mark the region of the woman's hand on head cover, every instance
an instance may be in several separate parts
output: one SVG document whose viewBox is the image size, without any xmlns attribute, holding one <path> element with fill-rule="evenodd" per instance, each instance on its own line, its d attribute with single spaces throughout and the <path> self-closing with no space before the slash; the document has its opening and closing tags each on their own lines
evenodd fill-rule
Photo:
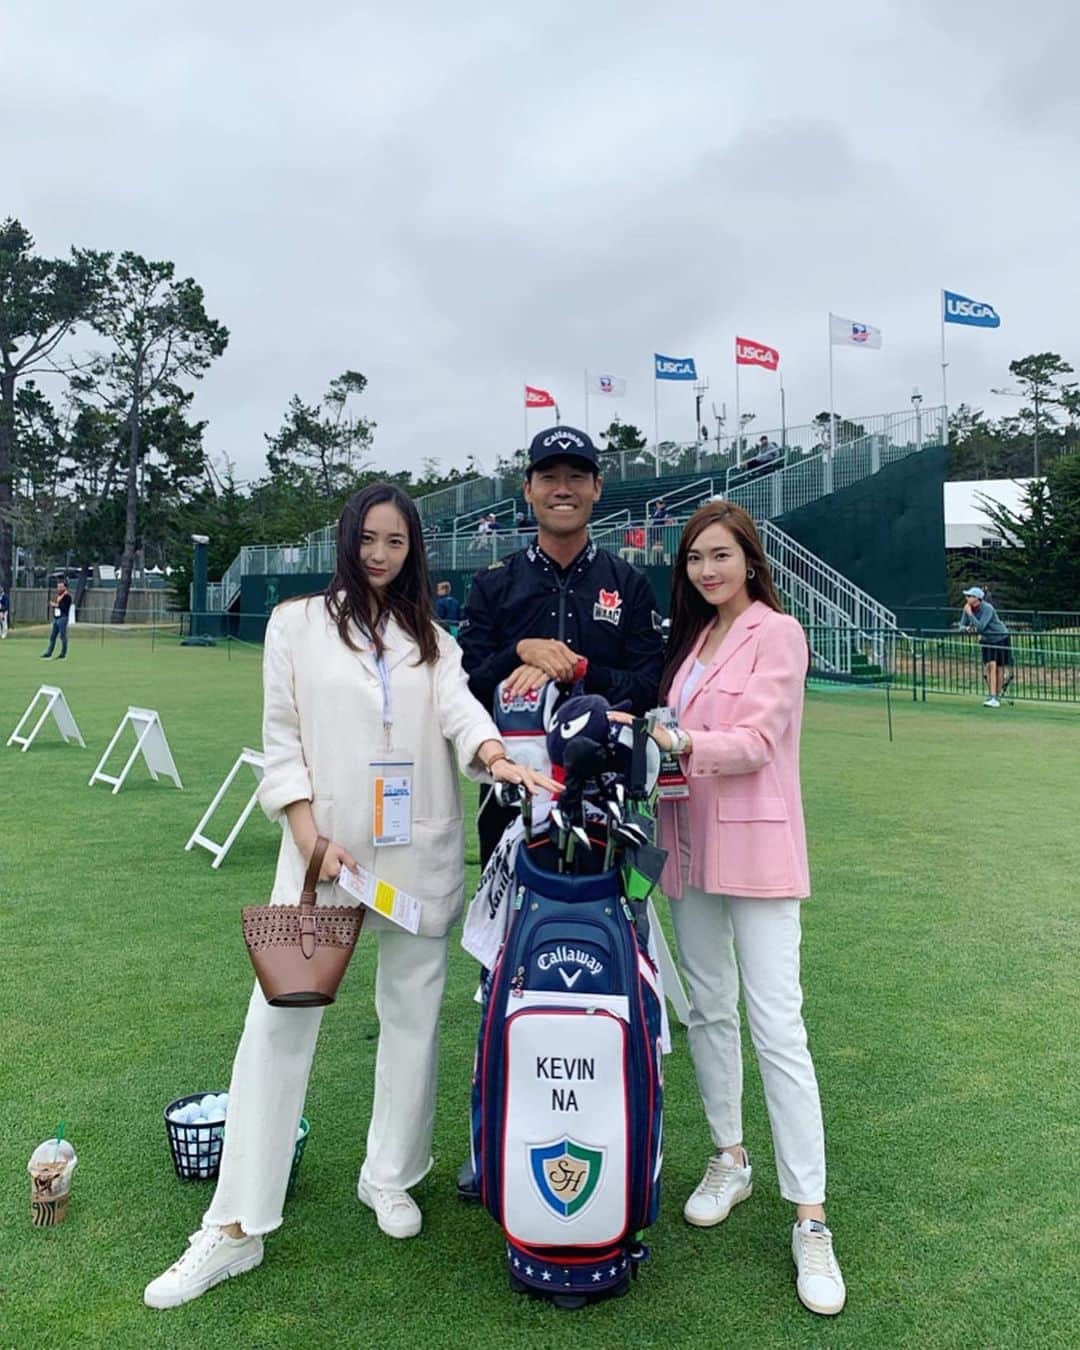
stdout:
<svg viewBox="0 0 1080 1350">
<path fill-rule="evenodd" d="M 343 867 L 353 870 L 357 867 L 357 861 L 347 850 L 331 840 L 328 845 L 322 863 L 318 880 L 323 881 L 336 880 Z M 308 862 L 314 850 L 314 845 L 307 855 Z"/>
<path fill-rule="evenodd" d="M 665 727 L 657 725 L 649 729 L 649 734 L 660 749 L 666 753 L 670 753 L 674 745 L 673 739 Z M 635 720 L 633 716 L 627 712 L 616 710 L 609 710 L 607 714 L 609 720 L 616 723 L 626 725 L 632 725 Z"/>
<path fill-rule="evenodd" d="M 506 758 L 500 756 L 492 764 L 489 770 L 492 778 L 497 782 L 521 784 L 532 796 L 541 790 L 557 795 L 561 790 L 561 785 L 553 779 Z"/>
</svg>

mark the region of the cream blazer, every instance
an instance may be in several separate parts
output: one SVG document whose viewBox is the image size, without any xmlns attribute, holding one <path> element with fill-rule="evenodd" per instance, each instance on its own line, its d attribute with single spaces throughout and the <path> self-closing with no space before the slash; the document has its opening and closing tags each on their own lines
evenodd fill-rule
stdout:
<svg viewBox="0 0 1080 1350">
<path fill-rule="evenodd" d="M 492 719 L 469 692 L 457 642 L 442 630 L 438 631 L 439 659 L 435 665 L 417 665 L 417 645 L 392 618 L 384 640 L 392 697 L 392 743 L 414 761 L 412 846 L 373 848 L 370 758 L 384 749 L 382 688 L 370 645 L 356 633 L 363 652 L 354 652 L 343 643 L 321 597 L 284 603 L 273 610 L 265 634 L 263 740 L 265 772 L 258 794 L 264 813 L 284 826 L 270 903 L 297 904 L 306 867 L 282 813 L 289 802 L 310 799 L 317 830 L 348 850 L 361 865 L 422 901 L 421 934 L 443 936 L 461 913 L 464 881 L 464 825 L 457 767 L 473 779 L 488 780 L 474 757 L 482 741 L 500 738 Z M 319 886 L 320 903 L 354 903 L 331 882 Z M 368 914 L 376 927 L 386 922 Z"/>
</svg>

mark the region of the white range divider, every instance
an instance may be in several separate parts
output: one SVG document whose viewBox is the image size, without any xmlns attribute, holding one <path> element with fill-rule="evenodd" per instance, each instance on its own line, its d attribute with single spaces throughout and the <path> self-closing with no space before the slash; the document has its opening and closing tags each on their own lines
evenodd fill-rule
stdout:
<svg viewBox="0 0 1080 1350">
<path fill-rule="evenodd" d="M 90 787 L 99 780 L 113 785 L 113 796 L 118 793 L 140 752 L 152 777 L 156 782 L 161 774 L 173 780 L 176 787 L 182 789 L 182 784 L 157 710 L 129 706 L 89 782 Z M 104 768 L 125 727 L 130 724 L 136 735 L 136 744 L 119 775 L 113 776 L 104 772 Z"/>
<path fill-rule="evenodd" d="M 689 1003 L 676 962 L 670 950 L 664 931 L 660 925 L 651 898 L 647 903 L 650 934 L 653 940 L 653 951 L 649 954 L 654 955 L 661 979 L 663 992 L 681 1025 L 689 1026 Z"/>
<path fill-rule="evenodd" d="M 62 738 L 66 742 L 76 741 L 85 750 L 86 744 L 71 712 L 62 689 L 56 686 L 41 685 L 36 693 L 5 745 L 19 744 L 24 752 L 28 749 L 49 716 L 52 715 Z M 45 698 L 45 705 L 32 729 L 26 737 L 19 734 L 30 718 L 37 703 L 41 698 Z"/>
<path fill-rule="evenodd" d="M 258 789 L 264 776 L 265 760 L 263 752 L 244 747 L 199 822 L 185 846 L 185 851 L 189 851 L 197 844 L 213 854 L 212 869 L 219 868 L 257 803 Z M 210 821 L 234 780 L 245 765 L 249 766 L 254 776 L 256 785 L 245 806 L 223 842 L 219 845 L 204 833 Z"/>
</svg>

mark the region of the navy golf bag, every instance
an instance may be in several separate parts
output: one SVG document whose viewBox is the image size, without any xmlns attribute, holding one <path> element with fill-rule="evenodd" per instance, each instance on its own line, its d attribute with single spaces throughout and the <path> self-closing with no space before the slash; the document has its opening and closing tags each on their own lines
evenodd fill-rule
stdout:
<svg viewBox="0 0 1080 1350">
<path fill-rule="evenodd" d="M 534 836 L 529 827 L 517 853 L 508 930 L 496 963 L 483 982 L 484 1008 L 473 1083 L 473 1153 L 483 1202 L 504 1231 L 511 1288 L 545 1294 L 562 1307 L 579 1307 L 593 1298 L 624 1294 L 646 1251 L 640 1235 L 658 1213 L 662 1154 L 662 1083 L 661 1004 L 656 970 L 646 951 L 645 899 L 651 886 L 634 866 L 643 852 L 654 871 L 656 850 L 640 834 L 650 819 L 634 810 L 634 794 L 615 793 L 615 772 L 595 772 L 615 762 L 607 748 L 581 771 L 581 755 L 568 755 L 565 791 L 545 833 Z M 578 789 L 588 799 L 591 785 L 602 785 L 606 809 L 579 810 Z M 568 742 L 585 727 L 581 717 L 571 715 L 550 733 Z M 571 700 L 563 706 L 572 714 L 587 700 Z M 634 757 L 641 767 L 643 743 Z"/>
</svg>

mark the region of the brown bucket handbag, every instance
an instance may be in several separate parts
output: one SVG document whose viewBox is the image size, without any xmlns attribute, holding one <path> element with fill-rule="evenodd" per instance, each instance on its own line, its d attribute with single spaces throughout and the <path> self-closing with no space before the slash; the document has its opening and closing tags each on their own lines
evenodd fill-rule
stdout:
<svg viewBox="0 0 1080 1350">
<path fill-rule="evenodd" d="M 320 835 L 308 864 L 299 905 L 244 906 L 242 912 L 244 938 L 260 985 L 269 1004 L 281 1007 L 311 1007 L 333 1004 L 341 980 L 351 958 L 363 922 L 364 910 L 361 906 L 316 906 L 316 884 L 329 841 Z"/>
</svg>

